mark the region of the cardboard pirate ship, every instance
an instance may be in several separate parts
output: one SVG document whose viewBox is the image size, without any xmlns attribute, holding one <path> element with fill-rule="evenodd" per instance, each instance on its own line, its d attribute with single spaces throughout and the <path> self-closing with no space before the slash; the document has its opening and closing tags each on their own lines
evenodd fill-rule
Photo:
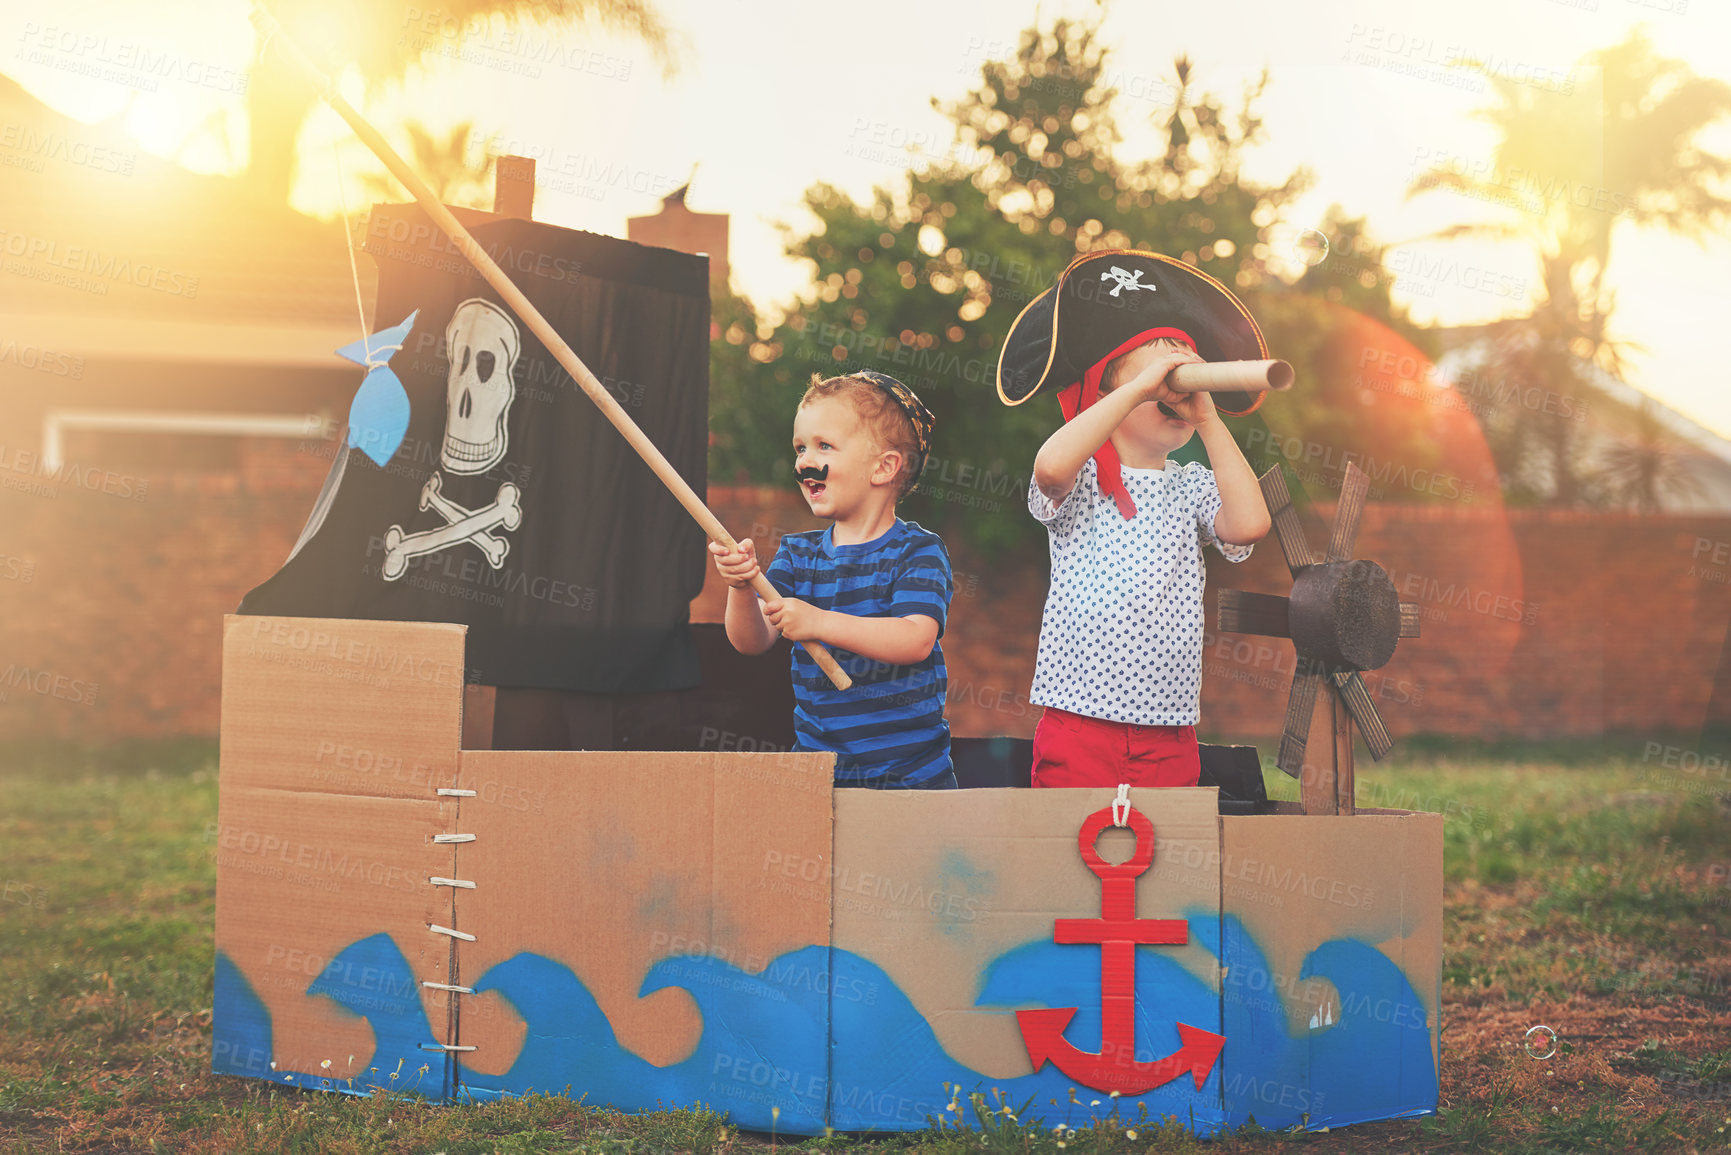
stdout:
<svg viewBox="0 0 1731 1155">
<path fill-rule="evenodd" d="M 963 1094 L 996 1090 L 1043 1122 L 1172 1115 L 1203 1134 L 1242 1124 L 1327 1126 L 1429 1112 L 1437 1105 L 1443 819 L 1412 812 L 1218 814 L 1216 789 L 1132 790 L 1116 829 L 1110 791 L 989 788 L 939 792 L 832 790 L 830 755 L 702 752 L 482 750 L 464 747 L 464 628 L 455 625 L 235 616 L 225 623 L 213 1068 L 218 1072 L 334 1090 L 402 1089 L 444 1099 L 559 1090 L 624 1109 L 707 1103 L 743 1126 L 787 1132 L 921 1128 Z"/>
<path fill-rule="evenodd" d="M 403 445 L 378 465 L 346 452 L 286 568 L 224 624 L 213 1070 L 282 1084 L 361 1093 L 380 1087 L 451 1100 L 561 1090 L 621 1109 L 708 1104 L 743 1126 L 790 1133 L 918 1129 L 991 1091 L 1041 1123 L 1172 1116 L 1202 1134 L 1242 1125 L 1323 1127 L 1434 1111 L 1438 1095 L 1442 818 L 1403 811 L 1351 811 L 1349 727 L 1339 718 L 1333 764 L 1309 805 L 1229 806 L 1218 789 L 1028 791 L 1026 743 L 956 739 L 963 782 L 1000 784 L 950 792 L 833 790 L 830 755 L 708 751 L 698 729 L 766 733 L 740 717 L 791 712 L 785 647 L 750 662 L 683 619 L 706 564 L 700 542 L 645 528 L 670 522 L 659 486 L 599 454 L 612 431 L 577 424 L 537 343 L 489 311 L 492 297 L 406 243 L 381 270 L 381 302 L 403 284 L 437 285 L 437 300 L 394 297 L 385 317 L 415 313 L 434 339 L 404 338 L 427 364 L 397 362 L 413 413 Z M 697 258 L 477 215 L 476 237 L 531 260 L 533 294 L 591 301 L 569 324 L 612 381 L 671 380 L 640 415 L 701 485 L 704 375 Z M 1350 706 L 1351 669 L 1398 624 L 1337 524 L 1321 594 L 1295 588 L 1290 608 L 1239 600 L 1226 627 L 1292 635 L 1302 649 L 1346 645 L 1325 675 Z M 670 318 L 651 343 L 657 369 L 592 317 L 654 307 Z M 562 693 L 564 726 L 536 725 L 535 690 L 477 693 L 474 682 Z M 610 702 L 653 702 L 656 719 L 626 738 Z M 428 240 L 412 210 L 391 210 L 381 227 Z M 340 617 L 282 604 L 314 594 L 351 608 Z M 539 437 L 564 450 L 563 469 L 531 452 Z M 1375 645 L 1351 649 L 1368 613 Z M 537 406 L 510 405 L 517 390 L 544 394 Z"/>
</svg>

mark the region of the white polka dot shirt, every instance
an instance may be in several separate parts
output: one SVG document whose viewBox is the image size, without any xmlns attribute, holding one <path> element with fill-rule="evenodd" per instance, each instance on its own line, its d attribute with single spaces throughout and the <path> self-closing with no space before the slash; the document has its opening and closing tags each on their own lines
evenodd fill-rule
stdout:
<svg viewBox="0 0 1731 1155">
<path fill-rule="evenodd" d="M 1237 563 L 1251 555 L 1251 547 L 1221 543 L 1212 528 L 1222 501 L 1212 470 L 1198 463 L 1166 463 L 1164 469 L 1121 468 L 1123 482 L 1137 508 L 1135 517 L 1126 521 L 1098 487 L 1096 462 L 1090 457 L 1063 503 L 1055 507 L 1030 481 L 1029 509 L 1049 529 L 1051 581 L 1043 617 L 1031 701 L 1081 715 L 1138 725 L 1194 725 L 1198 720 L 1204 624 L 1202 544 L 1211 543 L 1228 559 Z"/>
</svg>

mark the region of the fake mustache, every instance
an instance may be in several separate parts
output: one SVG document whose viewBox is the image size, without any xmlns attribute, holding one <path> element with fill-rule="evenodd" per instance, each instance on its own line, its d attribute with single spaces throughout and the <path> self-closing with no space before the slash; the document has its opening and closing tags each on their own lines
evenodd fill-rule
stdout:
<svg viewBox="0 0 1731 1155">
<path fill-rule="evenodd" d="M 802 482 L 809 480 L 822 483 L 826 482 L 829 469 L 827 464 L 820 469 L 813 467 L 795 468 L 796 478 Z"/>
</svg>

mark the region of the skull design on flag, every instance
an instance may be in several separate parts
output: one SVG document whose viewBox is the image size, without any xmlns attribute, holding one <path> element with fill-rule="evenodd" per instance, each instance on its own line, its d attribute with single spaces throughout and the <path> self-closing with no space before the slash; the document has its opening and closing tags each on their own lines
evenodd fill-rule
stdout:
<svg viewBox="0 0 1731 1155">
<path fill-rule="evenodd" d="M 447 424 L 441 452 L 441 466 L 454 475 L 478 475 L 498 464 L 506 454 L 508 443 L 507 417 L 515 392 L 513 377 L 521 348 L 520 334 L 512 317 L 490 301 L 474 297 L 459 303 L 446 329 L 447 371 Z M 443 551 L 467 543 L 480 551 L 494 570 L 502 568 L 511 543 L 493 531 L 518 529 L 523 517 L 519 487 L 511 482 L 500 483 L 494 502 L 476 509 L 465 508 L 445 496 L 439 471 L 435 471 L 425 482 L 417 504 L 422 511 L 433 509 L 447 524 L 437 529 L 411 534 L 400 524 L 391 525 L 384 537 L 386 556 L 379 573 L 386 582 L 400 580 L 413 558 Z"/>
<path fill-rule="evenodd" d="M 442 464 L 450 473 L 466 475 L 482 473 L 501 462 L 507 450 L 507 417 L 515 392 L 513 377 L 521 346 L 520 335 L 513 317 L 488 300 L 472 298 L 458 305 L 446 330 L 446 349 L 449 363 L 447 381 L 447 424 L 441 455 Z"/>
</svg>

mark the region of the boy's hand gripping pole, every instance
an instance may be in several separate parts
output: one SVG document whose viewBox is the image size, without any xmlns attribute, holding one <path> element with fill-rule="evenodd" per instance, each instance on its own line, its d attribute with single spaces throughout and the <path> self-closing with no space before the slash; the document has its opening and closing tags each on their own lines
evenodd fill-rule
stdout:
<svg viewBox="0 0 1731 1155">
<path fill-rule="evenodd" d="M 402 184 L 482 276 L 551 353 L 712 540 L 737 553 L 738 545 L 721 523 L 537 309 L 380 134 L 336 92 L 334 85 L 283 31 L 266 6 L 255 1 L 251 17 L 267 48 L 273 43 Z M 838 689 L 849 689 L 852 681 L 822 644 L 808 640 L 802 645 Z M 760 571 L 751 589 L 767 600 L 782 597 Z"/>
</svg>

